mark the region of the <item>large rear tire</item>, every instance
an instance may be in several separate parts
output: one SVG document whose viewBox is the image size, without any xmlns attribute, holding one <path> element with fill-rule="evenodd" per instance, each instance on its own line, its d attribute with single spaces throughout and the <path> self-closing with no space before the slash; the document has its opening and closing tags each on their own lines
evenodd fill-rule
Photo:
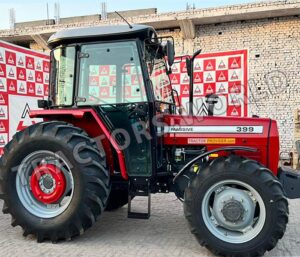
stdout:
<svg viewBox="0 0 300 257">
<path fill-rule="evenodd" d="M 25 235 L 34 234 L 39 242 L 49 239 L 53 242 L 74 237 L 81 234 L 90 227 L 105 209 L 110 189 L 110 180 L 108 171 L 104 164 L 105 160 L 99 151 L 94 140 L 90 138 L 83 130 L 67 123 L 54 121 L 35 124 L 16 134 L 6 146 L 0 162 L 0 176 L 1 180 L 0 195 L 4 201 L 3 212 L 12 216 L 12 226 L 22 226 Z"/>
<path fill-rule="evenodd" d="M 233 155 L 226 158 L 222 157 L 215 160 L 197 175 L 185 192 L 184 211 L 190 227 L 191 231 L 201 245 L 206 247 L 216 255 L 229 256 L 260 256 L 274 248 L 278 240 L 283 237 L 288 221 L 288 203 L 284 195 L 281 185 L 273 174 L 266 168 L 254 161 Z"/>
</svg>

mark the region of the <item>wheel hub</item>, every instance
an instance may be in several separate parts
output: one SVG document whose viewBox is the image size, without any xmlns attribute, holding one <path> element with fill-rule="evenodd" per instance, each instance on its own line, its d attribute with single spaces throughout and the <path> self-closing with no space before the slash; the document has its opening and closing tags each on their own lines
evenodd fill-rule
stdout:
<svg viewBox="0 0 300 257">
<path fill-rule="evenodd" d="M 244 207 L 239 201 L 235 200 L 228 200 L 224 205 L 221 211 L 224 217 L 227 221 L 235 223 L 241 221 L 242 221 L 245 211 Z"/>
<path fill-rule="evenodd" d="M 48 174 L 46 174 L 42 176 L 41 177 L 39 180 L 39 184 L 40 188 L 43 192 L 47 194 L 51 193 L 55 190 L 56 186 L 56 184 L 55 180 L 52 175 Z"/>
<path fill-rule="evenodd" d="M 228 187 L 230 188 L 224 188 L 221 190 L 217 191 L 215 197 L 213 206 L 214 216 L 218 224 L 227 229 L 232 230 L 242 230 L 251 225 L 254 217 L 255 209 L 255 203 L 251 198 L 248 193 L 243 190 L 238 189 Z"/>
<path fill-rule="evenodd" d="M 64 194 L 66 190 L 66 180 L 64 174 L 58 167 L 53 164 L 44 164 L 36 167 L 33 172 L 30 179 L 30 183 L 31 191 L 35 198 L 39 201 L 45 204 L 50 204 L 57 203 L 61 199 Z"/>
</svg>

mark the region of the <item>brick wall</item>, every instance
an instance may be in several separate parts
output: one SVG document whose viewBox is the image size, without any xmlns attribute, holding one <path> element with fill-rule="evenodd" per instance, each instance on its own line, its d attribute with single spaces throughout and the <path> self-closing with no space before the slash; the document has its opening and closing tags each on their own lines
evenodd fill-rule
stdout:
<svg viewBox="0 0 300 257">
<path fill-rule="evenodd" d="M 244 49 L 248 49 L 249 53 L 249 82 L 250 94 L 249 105 L 250 115 L 256 114 L 262 117 L 269 117 L 278 121 L 281 143 L 281 151 L 286 152 L 292 151 L 294 144 L 294 111 L 300 107 L 300 17 L 285 17 L 283 18 L 275 18 L 256 20 L 204 25 L 196 27 L 197 37 L 193 40 L 192 45 L 193 50 L 202 48 L 204 53 Z M 191 54 L 191 50 L 186 47 L 187 44 L 181 38 L 179 30 L 172 32 L 164 32 L 160 34 L 172 34 L 177 42 L 176 49 L 176 54 Z"/>
</svg>

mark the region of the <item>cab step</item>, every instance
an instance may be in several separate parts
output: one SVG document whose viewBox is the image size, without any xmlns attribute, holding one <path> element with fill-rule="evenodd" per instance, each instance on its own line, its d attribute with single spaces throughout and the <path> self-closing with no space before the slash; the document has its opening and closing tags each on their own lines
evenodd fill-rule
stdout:
<svg viewBox="0 0 300 257">
<path fill-rule="evenodd" d="M 141 177 L 137 177 L 135 178 L 131 178 L 129 182 L 128 193 L 128 218 L 139 219 L 148 219 L 150 218 L 151 210 L 151 198 L 150 179 L 148 178 Z M 136 212 L 132 211 L 132 201 L 135 196 L 143 197 L 147 197 L 147 212 Z"/>
</svg>

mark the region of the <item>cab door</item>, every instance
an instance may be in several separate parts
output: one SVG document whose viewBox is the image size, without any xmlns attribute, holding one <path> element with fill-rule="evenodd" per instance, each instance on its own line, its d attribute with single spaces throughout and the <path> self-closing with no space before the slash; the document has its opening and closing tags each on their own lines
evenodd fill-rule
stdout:
<svg viewBox="0 0 300 257">
<path fill-rule="evenodd" d="M 126 168 L 129 176 L 146 176 L 148 177 L 152 175 L 152 142 L 149 129 L 150 119 L 148 100 L 145 88 L 145 83 L 140 61 L 140 54 L 137 45 L 137 41 L 133 40 L 131 41 L 102 43 L 82 45 L 81 47 L 80 70 L 78 92 L 78 98 L 83 101 L 76 104 L 82 106 L 91 106 L 95 109 L 110 131 L 111 135 L 115 137 L 124 154 L 126 164 Z M 150 136 L 145 136 L 148 132 Z"/>
</svg>

